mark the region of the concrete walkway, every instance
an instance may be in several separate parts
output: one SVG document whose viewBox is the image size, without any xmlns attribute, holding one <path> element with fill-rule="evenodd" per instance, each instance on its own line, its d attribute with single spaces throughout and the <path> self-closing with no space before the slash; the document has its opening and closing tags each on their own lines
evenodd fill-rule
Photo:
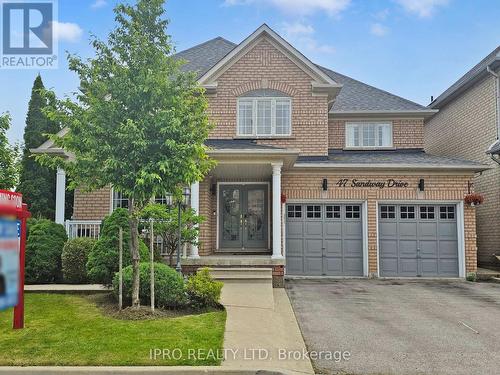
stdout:
<svg viewBox="0 0 500 375">
<path fill-rule="evenodd" d="M 25 285 L 24 292 L 30 292 L 63 293 L 76 293 L 99 292 L 107 292 L 112 289 L 100 284 L 42 284 L 40 285 Z"/>
<path fill-rule="evenodd" d="M 224 348 L 226 352 L 226 358 L 221 367 L 253 369 L 279 369 L 283 371 L 293 371 L 297 373 L 314 374 L 311 363 L 307 357 L 302 354 L 307 350 L 288 297 L 284 289 L 273 289 L 269 281 L 235 281 L 225 281 L 222 293 L 222 304 L 226 307 L 227 313 L 226 329 L 224 343 Z"/>
</svg>

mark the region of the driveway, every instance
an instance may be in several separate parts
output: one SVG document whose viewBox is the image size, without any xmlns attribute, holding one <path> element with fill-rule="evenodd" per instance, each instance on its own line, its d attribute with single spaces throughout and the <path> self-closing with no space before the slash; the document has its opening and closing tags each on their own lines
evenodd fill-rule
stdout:
<svg viewBox="0 0 500 375">
<path fill-rule="evenodd" d="M 470 283 L 464 281 L 408 280 L 289 280 L 285 285 L 309 351 L 327 351 L 350 352 L 350 359 L 338 361 L 325 355 L 313 361 L 316 372 L 326 374 L 417 374 L 442 375 L 500 374 L 500 284 Z"/>
</svg>

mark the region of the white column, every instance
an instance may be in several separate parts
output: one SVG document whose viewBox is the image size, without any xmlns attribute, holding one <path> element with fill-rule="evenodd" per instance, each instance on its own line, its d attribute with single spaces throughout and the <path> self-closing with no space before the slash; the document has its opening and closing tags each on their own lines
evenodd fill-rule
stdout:
<svg viewBox="0 0 500 375">
<path fill-rule="evenodd" d="M 191 208 L 195 211 L 198 216 L 199 214 L 199 182 L 197 182 L 191 185 Z M 191 245 L 191 251 L 190 258 L 199 258 L 198 247 L 197 245 Z"/>
<path fill-rule="evenodd" d="M 55 222 L 59 224 L 64 224 L 65 220 L 64 213 L 65 215 L 65 203 L 66 181 L 66 174 L 64 170 L 60 168 L 57 168 L 56 181 L 56 188 L 55 211 Z"/>
<path fill-rule="evenodd" d="M 273 175 L 272 176 L 272 206 L 273 216 L 272 220 L 273 232 L 273 251 L 272 258 L 276 259 L 283 258 L 281 251 L 281 173 L 282 163 L 273 163 L 272 166 Z"/>
</svg>

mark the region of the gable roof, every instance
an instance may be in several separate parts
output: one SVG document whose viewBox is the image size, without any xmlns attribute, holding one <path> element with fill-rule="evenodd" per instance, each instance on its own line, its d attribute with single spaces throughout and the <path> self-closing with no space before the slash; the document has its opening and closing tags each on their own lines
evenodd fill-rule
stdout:
<svg viewBox="0 0 500 375">
<path fill-rule="evenodd" d="M 263 24 L 228 53 L 199 78 L 200 84 L 209 83 L 215 79 L 219 74 L 230 66 L 235 62 L 252 47 L 259 40 L 264 37 L 279 50 L 314 79 L 317 83 L 330 85 L 334 87 L 339 85 L 328 75 L 279 35 L 266 24 Z"/>
<path fill-rule="evenodd" d="M 426 107 L 364 83 L 321 66 L 315 64 L 317 68 L 323 72 L 334 81 L 342 85 L 340 92 L 337 96 L 329 113 L 342 114 L 383 113 L 387 114 L 408 113 L 420 113 L 424 115 L 437 112 Z M 238 45 L 221 37 L 217 37 L 176 54 L 176 57 L 186 60 L 187 62 L 182 68 L 183 70 L 197 72 L 198 80 L 203 76 L 220 61 L 233 51 Z"/>
<path fill-rule="evenodd" d="M 494 69 L 500 66 L 500 45 L 489 54 L 446 90 L 431 103 L 429 105 L 430 108 L 439 108 L 447 102 L 476 82 L 486 74 L 488 66 Z"/>
</svg>

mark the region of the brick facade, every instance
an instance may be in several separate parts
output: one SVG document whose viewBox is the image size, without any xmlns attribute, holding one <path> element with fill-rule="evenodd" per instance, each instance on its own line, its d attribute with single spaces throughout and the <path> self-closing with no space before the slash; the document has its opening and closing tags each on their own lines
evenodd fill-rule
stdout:
<svg viewBox="0 0 500 375">
<path fill-rule="evenodd" d="M 91 192 L 86 192 L 76 188 L 74 195 L 73 219 L 78 220 L 102 220 L 107 215 L 109 215 L 111 207 L 111 188 L 106 188 Z"/>
<path fill-rule="evenodd" d="M 485 267 L 500 267 L 500 263 L 493 257 L 494 253 L 500 254 L 500 166 L 487 156 L 486 151 L 497 138 L 496 120 L 495 79 L 491 75 L 480 81 L 440 109 L 438 113 L 425 123 L 425 150 L 431 154 L 451 156 L 477 161 L 489 165 L 491 169 L 484 171 L 474 179 L 474 189 L 485 196 L 485 202 L 475 209 L 477 215 L 478 255 L 479 265 Z"/>
<path fill-rule="evenodd" d="M 424 148 L 424 120 L 419 118 L 415 118 L 413 119 L 377 119 L 372 121 L 379 122 L 387 122 L 392 124 L 393 130 L 393 147 L 399 149 L 407 149 Z M 340 149 L 345 148 L 345 126 L 346 122 L 365 122 L 368 120 L 355 120 L 337 119 L 329 118 L 328 129 L 329 148 Z"/>
</svg>

